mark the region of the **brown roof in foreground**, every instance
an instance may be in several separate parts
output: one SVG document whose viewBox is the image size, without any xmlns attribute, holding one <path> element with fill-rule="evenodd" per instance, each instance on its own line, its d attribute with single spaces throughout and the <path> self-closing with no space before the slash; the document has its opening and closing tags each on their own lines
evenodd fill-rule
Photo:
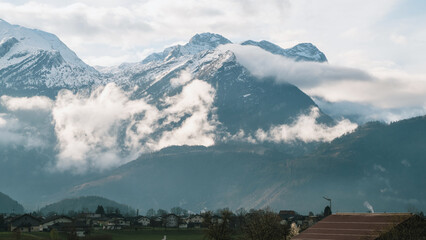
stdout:
<svg viewBox="0 0 426 240">
<path fill-rule="evenodd" d="M 319 240 L 372 240 L 377 238 L 382 234 L 390 230 L 397 225 L 410 218 L 413 214 L 405 213 L 339 213 L 328 216 L 292 239 L 305 240 L 310 240 L 314 239 Z"/>
</svg>

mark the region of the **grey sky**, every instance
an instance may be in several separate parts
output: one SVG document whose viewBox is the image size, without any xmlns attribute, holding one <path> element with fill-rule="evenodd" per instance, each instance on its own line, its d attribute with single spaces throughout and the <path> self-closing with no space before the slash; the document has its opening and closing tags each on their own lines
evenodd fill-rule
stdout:
<svg viewBox="0 0 426 240">
<path fill-rule="evenodd" d="M 345 1 L 333 0 L 299 0 L 229 1 L 225 0 L 211 1 L 188 0 L 104 1 L 95 0 L 81 1 L 56 1 L 52 0 L 32 1 L 4 1 L 0 2 L 0 17 L 12 23 L 44 30 L 56 34 L 85 61 L 93 65 L 112 65 L 127 61 L 138 61 L 152 51 L 159 51 L 165 46 L 178 42 L 185 42 L 196 33 L 209 31 L 219 33 L 236 42 L 248 39 L 259 40 L 264 39 L 269 40 L 284 47 L 288 47 L 300 42 L 312 42 L 325 52 L 331 63 L 338 64 L 374 68 L 389 67 L 417 71 L 421 68 L 412 63 L 426 62 L 425 56 L 416 56 L 420 49 L 426 50 L 425 42 L 426 36 L 425 17 L 422 10 L 425 4 L 418 0 L 379 0 L 375 1 L 361 0 L 349 0 Z"/>
</svg>

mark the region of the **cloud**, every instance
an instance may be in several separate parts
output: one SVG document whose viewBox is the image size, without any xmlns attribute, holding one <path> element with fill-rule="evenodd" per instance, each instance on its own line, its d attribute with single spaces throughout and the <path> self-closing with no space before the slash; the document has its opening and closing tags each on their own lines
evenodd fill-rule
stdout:
<svg viewBox="0 0 426 240">
<path fill-rule="evenodd" d="M 7 122 L 3 117 L 2 118 L 3 114 L 0 114 L 0 128 L 4 127 L 7 123 Z"/>
<path fill-rule="evenodd" d="M 236 55 L 238 62 L 244 66 L 253 74 L 259 77 L 274 77 L 277 82 L 291 83 L 303 89 L 322 85 L 323 83 L 338 82 L 345 80 L 352 80 L 365 81 L 373 79 L 369 74 L 361 70 L 351 68 L 334 66 L 325 63 L 309 62 L 297 62 L 279 55 L 275 55 L 255 46 L 245 46 L 234 44 L 228 44 L 220 47 L 220 49 L 226 50 L 230 50 Z"/>
<path fill-rule="evenodd" d="M 172 78 L 170 81 L 172 87 L 176 87 L 181 86 L 185 84 L 190 81 L 192 77 L 191 73 L 187 70 L 183 70 L 185 71 L 181 71 L 180 76 L 176 78 Z"/>
<path fill-rule="evenodd" d="M 4 106 L 5 113 L 0 113 L 0 145 L 21 145 L 28 148 L 53 146 L 57 143 L 58 156 L 54 168 L 62 171 L 70 170 L 76 173 L 82 173 L 88 171 L 100 171 L 123 164 L 134 159 L 143 152 L 156 151 L 172 145 L 199 145 L 210 146 L 214 144 L 216 136 L 215 131 L 218 124 L 214 106 L 215 90 L 210 84 L 193 78 L 187 70 L 183 70 L 178 77 L 171 80 L 173 86 L 182 90 L 173 96 L 165 96 L 156 103 L 149 103 L 144 99 L 131 99 L 132 92 L 127 92 L 113 83 L 95 88 L 92 92 L 82 91 L 75 93 L 69 90 L 61 90 L 55 100 L 40 96 L 30 97 L 18 97 L 4 96 L 0 97 L 0 106 Z"/>
<path fill-rule="evenodd" d="M 329 142 L 336 138 L 353 131 L 357 128 L 357 124 L 353 123 L 348 120 L 344 119 L 338 122 L 333 126 L 329 126 L 317 122 L 316 119 L 320 116 L 318 107 L 313 107 L 308 115 L 300 114 L 293 123 L 271 126 L 268 130 L 258 129 L 254 134 L 246 133 L 242 130 L 232 136 L 228 136 L 227 140 L 238 141 L 244 141 L 252 143 L 266 142 L 283 143 L 291 143 L 297 141 L 302 141 L 307 143 L 312 142 Z"/>
<path fill-rule="evenodd" d="M 44 125 L 38 123 L 34 124 L 30 124 L 27 122 L 21 120 L 15 116 L 5 113 L 0 113 L 0 145 L 11 147 L 14 146 L 22 146 L 27 149 L 42 148 L 46 148 L 49 146 L 48 141 L 49 141 L 48 136 L 45 132 L 43 132 Z"/>
<path fill-rule="evenodd" d="M 119 137 L 122 130 L 121 125 L 128 121 L 135 126 L 140 139 L 152 132 L 156 119 L 157 110 L 148 104 L 143 99 L 135 100 L 129 100 L 129 96 L 114 84 L 109 84 L 104 87 L 100 87 L 87 96 L 83 93 L 74 94 L 68 90 L 64 90 L 59 93 L 52 111 L 53 118 L 60 151 L 58 158 L 57 167 L 61 170 L 72 169 L 78 172 L 84 172 L 89 169 L 94 168 L 102 170 L 121 164 L 129 159 L 122 159 L 120 152 Z M 125 144 L 132 151 L 134 146 L 126 142 Z M 138 121 L 135 119 L 142 119 Z"/>
<path fill-rule="evenodd" d="M 407 39 L 406 38 L 405 36 L 397 34 L 392 34 L 390 37 L 391 41 L 397 44 L 406 44 Z"/>
<path fill-rule="evenodd" d="M 150 48 L 161 50 L 164 46 L 177 41 L 187 40 L 196 33 L 208 31 L 235 35 L 237 29 L 250 29 L 243 26 L 250 25 L 260 29 L 273 19 L 281 19 L 290 7 L 287 0 L 282 1 L 270 0 L 265 1 L 259 6 L 256 1 L 233 1 L 219 0 L 212 4 L 211 2 L 194 0 L 180 1 L 166 0 L 162 1 L 148 0 L 146 1 L 76 1 L 50 1 L 36 2 L 32 1 L 12 2 L 0 2 L 0 14 L 6 21 L 55 33 L 84 60 L 89 60 L 93 65 L 120 64 L 114 58 L 121 56 L 126 56 L 125 62 L 141 61 L 138 55 L 143 49 Z M 255 29 L 249 32 L 256 33 Z M 118 52 L 112 52 L 113 48 Z"/>
<path fill-rule="evenodd" d="M 329 126 L 317 123 L 316 120 L 319 116 L 319 108 L 313 107 L 309 115 L 301 115 L 290 125 L 282 124 L 284 125 L 273 126 L 267 131 L 260 129 L 255 134 L 257 140 L 262 142 L 267 141 L 279 143 L 282 142 L 292 142 L 298 140 L 305 142 L 329 142 L 336 138 L 353 131 L 357 128 L 357 124 L 352 123 L 348 120 L 342 120 L 333 126 Z"/>
<path fill-rule="evenodd" d="M 126 92 L 113 83 L 98 88 L 88 95 L 82 92 L 74 93 L 68 90 L 62 90 L 58 95 L 52 110 L 53 121 L 58 144 L 59 152 L 56 167 L 60 170 L 71 170 L 77 173 L 81 173 L 91 170 L 102 170 L 117 166 L 132 160 L 143 152 L 155 151 L 173 145 L 199 145 L 210 146 L 214 144 L 216 127 L 217 123 L 213 105 L 215 94 L 214 88 L 206 82 L 193 78 L 184 70 L 174 81 L 184 84 L 180 93 L 173 96 L 166 97 L 160 101 L 160 105 L 149 104 L 143 99 L 130 100 L 131 92 Z"/>
<path fill-rule="evenodd" d="M 242 46 L 233 44 L 229 44 L 221 47 L 222 50 L 231 50 L 236 54 L 237 60 L 253 74 L 261 78 L 268 77 L 273 77 L 279 84 L 284 82 L 294 84 L 309 95 L 317 99 L 320 106 L 328 106 L 331 113 L 336 115 L 338 109 L 344 110 L 341 106 L 355 106 L 358 111 L 352 114 L 361 114 L 360 119 L 394 121 L 403 119 L 402 118 L 426 114 L 426 100 L 424 96 L 426 93 L 426 83 L 425 78 L 420 75 L 408 75 L 400 71 L 388 71 L 375 76 L 359 69 L 336 66 L 324 63 L 306 62 L 296 62 L 279 55 L 275 55 L 253 46 Z M 366 114 L 373 112 L 373 116 Z M 375 109 L 373 111 L 366 112 L 370 109 Z"/>
<path fill-rule="evenodd" d="M 3 95 L 0 99 L 0 144 L 16 146 L 22 146 L 28 149 L 32 149 L 36 148 L 41 149 L 46 149 L 52 147 L 54 141 L 54 135 L 51 123 L 51 109 L 53 105 L 53 100 L 43 96 L 25 97 L 14 97 Z"/>
<path fill-rule="evenodd" d="M 18 133 L 17 129 L 33 129 L 27 132 L 38 133 L 38 138 L 33 137 L 28 139 L 38 139 L 44 135 L 36 131 L 46 130 L 46 123 L 53 129 L 57 144 L 58 153 L 55 168 L 62 171 L 70 170 L 76 173 L 83 173 L 89 171 L 100 171 L 121 165 L 132 160 L 144 152 L 156 151 L 172 145 L 194 145 L 213 146 L 218 137 L 227 136 L 225 132 L 217 132 L 217 128 L 220 124 L 217 118 L 214 104 L 216 93 L 215 89 L 205 81 L 194 79 L 188 70 L 184 70 L 175 78 L 171 79 L 171 83 L 174 88 L 181 91 L 171 96 L 165 96 L 157 101 L 131 98 L 132 92 L 126 92 L 114 83 L 98 87 L 89 93 L 85 91 L 74 93 L 68 90 L 61 90 L 54 101 L 44 97 L 18 98 L 6 96 L 1 97 L 1 104 L 11 111 L 10 115 L 5 114 L 0 117 L 0 126 L 4 135 L 18 142 L 31 135 Z M 260 129 L 252 133 L 246 133 L 242 130 L 234 136 L 228 136 L 228 140 L 243 141 L 254 143 L 263 142 L 324 141 L 329 141 L 355 129 L 357 125 L 345 120 L 340 121 L 334 126 L 328 126 L 315 122 L 319 115 L 319 109 L 314 107 L 308 115 L 300 115 L 292 124 L 272 126 L 268 131 Z M 41 125 L 33 125 L 34 117 L 41 113 L 40 119 Z"/>
<path fill-rule="evenodd" d="M 383 121 L 389 123 L 404 119 L 410 118 L 426 114 L 426 107 L 421 106 L 415 107 L 393 108 L 388 109 L 384 108 L 376 107 L 370 104 L 366 103 L 361 103 L 345 101 L 335 102 L 330 102 L 318 97 L 314 97 L 313 99 L 323 112 L 325 112 L 330 116 L 336 119 L 342 118 L 346 118 L 350 120 L 360 124 L 365 123 L 371 121 Z"/>
<path fill-rule="evenodd" d="M 185 115 L 191 115 L 182 121 L 182 125 L 172 130 L 164 132 L 156 145 L 155 149 L 158 150 L 167 146 L 176 145 L 197 145 L 210 146 L 214 144 L 216 126 L 218 123 L 215 116 L 215 110 L 213 105 L 215 94 L 215 89 L 209 84 L 200 80 L 194 80 L 186 86 L 185 86 L 180 94 L 172 97 L 166 98 L 165 102 L 170 106 L 163 111 L 166 116 L 166 123 L 176 123 L 185 117 Z M 188 78 L 185 74 L 181 75 L 183 81 Z"/>
<path fill-rule="evenodd" d="M 156 151 L 169 146 L 178 145 L 197 145 L 210 146 L 214 145 L 217 138 L 227 134 L 222 132 L 217 132 L 217 127 L 220 123 L 217 118 L 214 104 L 216 93 L 215 89 L 205 81 L 194 79 L 186 69 L 170 82 L 176 89 L 181 91 L 171 96 L 164 96 L 155 103 L 151 100 L 131 98 L 132 92 L 126 92 L 114 83 L 98 87 L 89 93 L 85 91 L 74 93 L 68 90 L 63 90 L 58 93 L 55 101 L 43 97 L 17 98 L 6 96 L 1 97 L 1 103 L 12 113 L 0 115 L 0 130 L 3 136 L 8 136 L 9 141 L 20 142 L 27 138 L 36 140 L 25 144 L 41 143 L 46 129 L 46 124 L 51 127 L 57 143 L 58 156 L 55 165 L 55 169 L 63 171 L 71 171 L 75 173 L 83 173 L 89 171 L 100 171 L 121 165 L 132 160 L 144 152 Z M 340 121 L 334 126 L 328 126 L 315 122 L 319 115 L 319 109 L 314 107 L 308 115 L 300 115 L 292 124 L 272 126 L 268 131 L 260 129 L 253 133 L 245 133 L 241 130 L 237 135 L 227 137 L 234 141 L 244 140 L 252 143 L 261 142 L 284 142 L 303 141 L 307 142 L 318 141 L 329 141 L 355 129 L 357 125 L 345 120 Z M 40 121 L 33 117 L 40 113 Z M 20 129 L 26 129 L 23 134 Z M 33 123 L 37 120 L 41 123 Z"/>
<path fill-rule="evenodd" d="M 401 164 L 406 167 L 410 167 L 411 165 L 411 163 L 407 160 L 405 159 L 401 161 Z"/>
<path fill-rule="evenodd" d="M 33 110 L 50 111 L 53 105 L 53 101 L 47 97 L 42 96 L 26 97 L 12 97 L 4 95 L 0 97 L 0 104 L 4 106 L 9 110 L 11 111 L 28 110 Z"/>
<path fill-rule="evenodd" d="M 382 172 L 386 172 L 386 169 L 382 166 L 379 164 L 374 164 L 373 168 L 374 170 Z"/>
</svg>

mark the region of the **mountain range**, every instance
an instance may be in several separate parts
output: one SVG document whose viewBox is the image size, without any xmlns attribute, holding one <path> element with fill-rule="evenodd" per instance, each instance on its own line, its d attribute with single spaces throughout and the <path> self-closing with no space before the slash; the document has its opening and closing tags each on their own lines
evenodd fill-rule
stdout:
<svg viewBox="0 0 426 240">
<path fill-rule="evenodd" d="M 95 212 L 98 206 L 102 206 L 106 212 L 113 213 L 117 213 L 134 215 L 136 213 L 135 210 L 130 207 L 102 197 L 92 196 L 84 196 L 82 197 L 65 199 L 55 203 L 50 204 L 40 209 L 40 213 L 45 215 L 49 215 L 49 213 L 64 214 L 68 214 L 73 211 L 76 213 L 83 211 L 87 211 L 93 213 Z"/>
<path fill-rule="evenodd" d="M 11 198 L 5 194 L 0 192 L 0 213 L 11 213 L 20 214 L 24 213 L 24 207 L 16 201 Z"/>
<path fill-rule="evenodd" d="M 136 63 L 127 63 L 120 66 L 96 69 L 86 64 L 71 50 L 53 34 L 10 24 L 0 19 L 0 165 L 0 190 L 14 196 L 28 208 L 33 209 L 65 198 L 92 195 L 104 196 L 140 209 L 182 207 L 195 211 L 227 207 L 259 208 L 269 206 L 277 209 L 292 208 L 298 211 L 320 211 L 325 204 L 322 200 L 323 194 L 332 197 L 337 211 L 362 210 L 364 201 L 379 205 L 382 211 L 405 211 L 407 206 L 425 209 L 424 191 L 419 191 L 426 178 L 418 171 L 425 165 L 421 158 L 426 140 L 419 132 L 425 125 L 425 118 L 421 117 L 391 124 L 371 123 L 358 127 L 346 120 L 333 119 L 321 110 L 310 97 L 294 85 L 256 76 L 240 63 L 235 53 L 225 46 L 233 43 L 221 35 L 210 33 L 195 34 L 186 44 L 169 47 L 161 52 L 152 54 Z M 297 62 L 309 61 L 327 65 L 327 56 L 311 43 L 302 43 L 286 50 L 270 42 L 248 40 L 242 43 Z"/>
<path fill-rule="evenodd" d="M 74 194 L 101 194 L 107 196 L 118 196 L 121 201 L 126 200 L 134 206 L 172 207 L 177 206 L 200 209 L 204 207 L 211 209 L 228 206 L 235 210 L 241 207 L 250 208 L 271 207 L 275 209 L 285 208 L 302 209 L 320 209 L 325 204 L 321 200 L 324 195 L 333 199 L 333 211 L 360 211 L 363 207 L 363 203 L 367 201 L 374 206 L 376 211 L 383 212 L 401 205 L 401 212 L 415 209 L 422 210 L 426 193 L 420 190 L 426 179 L 422 172 L 426 165 L 423 157 L 426 153 L 424 146 L 426 139 L 423 133 L 426 129 L 426 117 L 419 117 L 390 124 L 372 122 L 360 127 L 355 131 L 327 143 L 320 144 L 315 150 L 301 156 L 297 156 L 279 146 L 267 147 L 256 145 L 220 145 L 209 147 L 171 147 L 152 154 L 147 154 L 100 177 L 76 186 L 69 190 Z"/>
</svg>

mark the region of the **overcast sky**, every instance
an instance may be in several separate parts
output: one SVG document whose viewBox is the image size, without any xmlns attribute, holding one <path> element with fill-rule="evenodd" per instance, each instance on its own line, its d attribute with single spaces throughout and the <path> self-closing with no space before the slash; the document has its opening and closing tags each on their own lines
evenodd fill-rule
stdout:
<svg viewBox="0 0 426 240">
<path fill-rule="evenodd" d="M 184 43 L 194 34 L 208 31 L 221 34 L 235 42 L 251 39 L 256 40 L 269 40 L 283 47 L 290 47 L 301 42 L 312 42 L 324 52 L 332 64 L 350 66 L 378 72 L 390 69 L 399 73 L 423 74 L 426 59 L 426 34 L 426 1 L 420 0 L 245 0 L 180 0 L 92 0 L 80 1 L 62 0 L 50 0 L 28 1 L 22 0 L 0 0 L 0 17 L 11 23 L 44 30 L 55 34 L 80 56 L 83 60 L 92 65 L 115 65 L 124 62 L 134 62 L 140 60 L 152 51 L 161 51 L 164 47 L 177 43 Z"/>
<path fill-rule="evenodd" d="M 179 43 L 183 44 L 196 33 L 211 32 L 220 34 L 237 43 L 250 39 L 255 40 L 268 40 L 286 48 L 301 42 L 311 42 L 324 52 L 332 66 L 353 68 L 362 70 L 374 77 L 374 86 L 367 86 L 356 83 L 349 84 L 345 83 L 319 88 L 301 88 L 312 96 L 324 97 L 328 101 L 335 102 L 348 101 L 362 103 L 377 102 L 380 97 L 380 107 L 390 108 L 401 107 L 397 102 L 402 98 L 404 108 L 416 108 L 416 115 L 426 112 L 426 100 L 422 100 L 426 93 L 426 1 L 422 0 L 239 0 L 232 1 L 226 0 L 91 0 L 81 1 L 61 0 L 41 0 L 37 1 L 15 0 L 0 0 L 0 17 L 10 23 L 43 30 L 55 34 L 82 58 L 87 64 L 106 66 L 117 65 L 123 62 L 134 62 L 139 61 L 152 52 L 162 51 L 165 47 Z M 385 104 L 391 100 L 393 104 Z M 402 118 L 397 116 L 391 120 Z"/>
</svg>

